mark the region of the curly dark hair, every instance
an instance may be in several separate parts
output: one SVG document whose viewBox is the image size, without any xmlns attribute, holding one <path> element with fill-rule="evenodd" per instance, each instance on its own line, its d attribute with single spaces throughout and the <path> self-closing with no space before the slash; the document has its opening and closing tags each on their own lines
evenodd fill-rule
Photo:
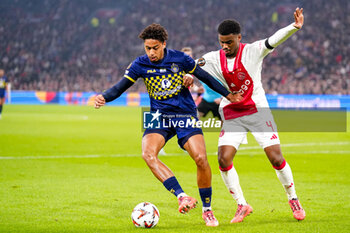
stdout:
<svg viewBox="0 0 350 233">
<path fill-rule="evenodd" d="M 159 41 L 164 42 L 168 39 L 168 34 L 165 28 L 159 24 L 153 23 L 145 28 L 139 35 L 139 39 L 140 38 L 144 40 L 149 39 L 154 39 Z"/>
<path fill-rule="evenodd" d="M 221 22 L 218 28 L 218 33 L 221 35 L 227 35 L 232 34 L 236 35 L 241 33 L 241 28 L 239 23 L 235 20 L 223 20 L 225 21 Z"/>
</svg>

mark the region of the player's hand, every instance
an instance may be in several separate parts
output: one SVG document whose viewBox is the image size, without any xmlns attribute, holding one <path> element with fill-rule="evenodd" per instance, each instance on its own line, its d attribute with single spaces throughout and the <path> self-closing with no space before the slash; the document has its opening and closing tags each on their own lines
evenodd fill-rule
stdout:
<svg viewBox="0 0 350 233">
<path fill-rule="evenodd" d="M 95 99 L 94 105 L 95 109 L 99 109 L 100 107 L 105 105 L 106 102 L 104 97 L 100 94 L 96 96 Z"/>
<path fill-rule="evenodd" d="M 294 15 L 295 23 L 292 25 L 296 28 L 301 29 L 304 23 L 303 8 L 298 9 L 300 8 L 299 7 L 295 9 Z"/>
<path fill-rule="evenodd" d="M 239 102 L 243 100 L 243 98 L 241 94 L 242 93 L 237 92 L 233 94 L 231 93 L 225 97 L 232 103 L 236 103 Z"/>
<path fill-rule="evenodd" d="M 193 75 L 187 74 L 186 73 L 183 79 L 183 85 L 187 88 L 193 84 L 194 80 L 192 76 Z"/>
</svg>

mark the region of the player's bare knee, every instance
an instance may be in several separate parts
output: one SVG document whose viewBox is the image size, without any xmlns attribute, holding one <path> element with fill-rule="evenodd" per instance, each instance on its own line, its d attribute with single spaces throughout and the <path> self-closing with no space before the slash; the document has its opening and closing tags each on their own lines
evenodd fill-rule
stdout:
<svg viewBox="0 0 350 233">
<path fill-rule="evenodd" d="M 206 154 L 198 154 L 195 158 L 195 162 L 198 168 L 205 168 L 209 166 L 209 165 Z"/>
<path fill-rule="evenodd" d="M 272 166 L 277 167 L 281 166 L 284 160 L 283 156 L 281 155 L 279 156 L 275 156 L 277 157 L 270 158 L 270 163 L 271 161 Z"/>
<path fill-rule="evenodd" d="M 226 157 L 222 155 L 220 156 L 219 154 L 218 158 L 218 162 L 220 167 L 223 168 L 229 167 L 232 163 L 232 160 L 231 160 Z"/>
<path fill-rule="evenodd" d="M 219 146 L 218 151 L 218 162 L 220 167 L 223 168 L 229 167 L 231 165 L 236 152 L 236 150 L 234 147 L 228 146 Z"/>
<path fill-rule="evenodd" d="M 142 152 L 142 157 L 147 164 L 152 164 L 152 162 L 156 161 L 157 158 L 155 154 L 150 151 L 146 151 Z"/>
</svg>

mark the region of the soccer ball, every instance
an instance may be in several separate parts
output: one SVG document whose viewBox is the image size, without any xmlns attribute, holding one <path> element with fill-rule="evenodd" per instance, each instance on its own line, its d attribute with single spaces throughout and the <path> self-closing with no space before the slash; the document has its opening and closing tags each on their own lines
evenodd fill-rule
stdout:
<svg viewBox="0 0 350 233">
<path fill-rule="evenodd" d="M 133 224 L 137 227 L 144 228 L 152 228 L 157 225 L 160 216 L 159 211 L 156 206 L 149 202 L 143 202 L 136 205 L 136 206 L 133 210 L 131 216 Z"/>
</svg>

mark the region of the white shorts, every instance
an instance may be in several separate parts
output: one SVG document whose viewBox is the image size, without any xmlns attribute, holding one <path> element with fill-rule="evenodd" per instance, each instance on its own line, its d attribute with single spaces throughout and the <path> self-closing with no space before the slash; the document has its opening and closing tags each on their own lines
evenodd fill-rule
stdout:
<svg viewBox="0 0 350 233">
<path fill-rule="evenodd" d="M 252 133 L 256 140 L 262 148 L 265 148 L 273 145 L 280 144 L 280 142 L 275 122 L 270 110 L 268 109 L 260 109 L 257 113 L 229 120 L 224 120 L 221 132 L 219 138 L 219 146 L 227 145 L 234 146 L 238 151 L 240 144 L 248 144 L 247 135 L 248 131 L 252 132 Z M 225 118 L 221 115 L 222 119 Z M 222 114 L 222 111 L 219 113 Z"/>
</svg>

